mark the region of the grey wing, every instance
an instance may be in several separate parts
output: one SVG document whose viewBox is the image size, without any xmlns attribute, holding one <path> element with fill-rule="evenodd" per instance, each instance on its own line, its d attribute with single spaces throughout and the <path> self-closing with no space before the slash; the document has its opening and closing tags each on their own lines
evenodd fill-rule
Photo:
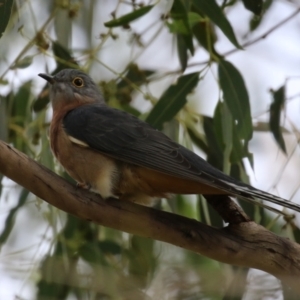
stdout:
<svg viewBox="0 0 300 300">
<path fill-rule="evenodd" d="M 203 178 L 204 182 L 213 181 L 218 178 L 229 181 L 236 182 L 233 178 L 229 177 L 213 167 L 196 154 L 173 141 L 161 132 L 153 128 L 148 124 L 129 114 L 103 105 L 94 104 L 79 107 L 69 112 L 65 117 L 63 123 L 67 134 L 85 143 L 90 147 L 121 161 L 145 167 L 177 177 L 199 181 Z"/>
<path fill-rule="evenodd" d="M 262 191 L 258 190 L 227 175 L 213 167 L 200 157 L 191 151 L 173 141 L 161 132 L 153 128 L 148 124 L 129 114 L 109 107 L 103 104 L 90 104 L 78 107 L 70 112 L 64 117 L 63 124 L 67 134 L 85 143 L 90 147 L 107 155 L 116 159 L 127 163 L 149 168 L 173 176 L 200 182 L 222 190 L 229 194 L 236 195 L 247 200 L 253 201 L 254 196 L 255 197 L 296 210 L 300 212 L 300 206 L 296 204 Z"/>
</svg>

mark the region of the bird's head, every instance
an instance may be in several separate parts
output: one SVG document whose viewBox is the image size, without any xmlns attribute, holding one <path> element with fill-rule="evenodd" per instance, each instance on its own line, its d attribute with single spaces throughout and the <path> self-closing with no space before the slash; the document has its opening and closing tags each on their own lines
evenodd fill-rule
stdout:
<svg viewBox="0 0 300 300">
<path fill-rule="evenodd" d="M 54 110 L 67 105 L 70 106 L 74 105 L 74 106 L 83 104 L 94 103 L 104 103 L 103 97 L 98 87 L 88 75 L 83 72 L 79 70 L 73 69 L 65 69 L 52 76 L 45 74 L 37 74 L 51 84 L 50 93 L 50 100 L 52 104 Z"/>
</svg>

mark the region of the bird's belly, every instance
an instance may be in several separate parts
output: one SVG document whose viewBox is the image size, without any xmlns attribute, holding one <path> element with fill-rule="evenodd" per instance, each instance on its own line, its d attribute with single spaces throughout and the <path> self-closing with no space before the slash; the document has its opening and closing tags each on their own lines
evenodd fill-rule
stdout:
<svg viewBox="0 0 300 300">
<path fill-rule="evenodd" d="M 51 147 L 53 152 L 60 163 L 70 175 L 73 178 L 82 186 L 90 187 L 94 191 L 100 194 L 104 199 L 115 195 L 113 192 L 118 181 L 118 170 L 117 166 L 113 160 L 87 147 L 84 147 L 71 142 L 69 138 L 65 132 L 61 132 L 56 138 L 55 144 L 51 139 Z"/>
<path fill-rule="evenodd" d="M 104 155 L 98 151 L 89 148 L 88 145 L 67 135 L 61 125 L 51 126 L 50 133 L 51 148 L 54 154 L 60 163 L 70 175 L 73 178 L 83 187 L 89 188 L 98 193 L 104 198 L 116 196 L 123 200 L 130 201 L 145 205 L 151 205 L 154 198 L 166 197 L 170 194 L 176 193 L 193 194 L 195 193 L 214 194 L 224 193 L 222 191 L 196 181 L 176 177 L 149 169 L 128 164 L 116 160 Z"/>
</svg>

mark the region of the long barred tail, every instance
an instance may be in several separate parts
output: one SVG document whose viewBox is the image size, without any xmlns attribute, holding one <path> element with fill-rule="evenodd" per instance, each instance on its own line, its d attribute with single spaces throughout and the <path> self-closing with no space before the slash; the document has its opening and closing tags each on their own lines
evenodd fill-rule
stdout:
<svg viewBox="0 0 300 300">
<path fill-rule="evenodd" d="M 258 201 L 257 199 L 261 199 L 261 200 L 270 202 L 287 208 L 295 211 L 300 212 L 300 205 L 290 201 L 263 191 L 256 189 L 253 187 L 245 184 L 241 185 L 237 185 L 233 183 L 230 183 L 226 182 L 226 184 L 232 187 L 232 191 L 233 191 L 238 193 L 233 193 L 237 197 L 249 202 L 254 203 L 255 203 L 272 211 L 278 213 L 285 215 L 287 215 L 285 213 L 275 208 Z"/>
</svg>

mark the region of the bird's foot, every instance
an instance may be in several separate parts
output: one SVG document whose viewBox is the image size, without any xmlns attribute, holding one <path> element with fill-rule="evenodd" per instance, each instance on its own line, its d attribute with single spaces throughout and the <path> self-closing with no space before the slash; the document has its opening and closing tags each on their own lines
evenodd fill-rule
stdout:
<svg viewBox="0 0 300 300">
<path fill-rule="evenodd" d="M 91 185 L 87 183 L 77 182 L 77 188 L 79 188 L 89 190 L 91 189 Z"/>
</svg>

